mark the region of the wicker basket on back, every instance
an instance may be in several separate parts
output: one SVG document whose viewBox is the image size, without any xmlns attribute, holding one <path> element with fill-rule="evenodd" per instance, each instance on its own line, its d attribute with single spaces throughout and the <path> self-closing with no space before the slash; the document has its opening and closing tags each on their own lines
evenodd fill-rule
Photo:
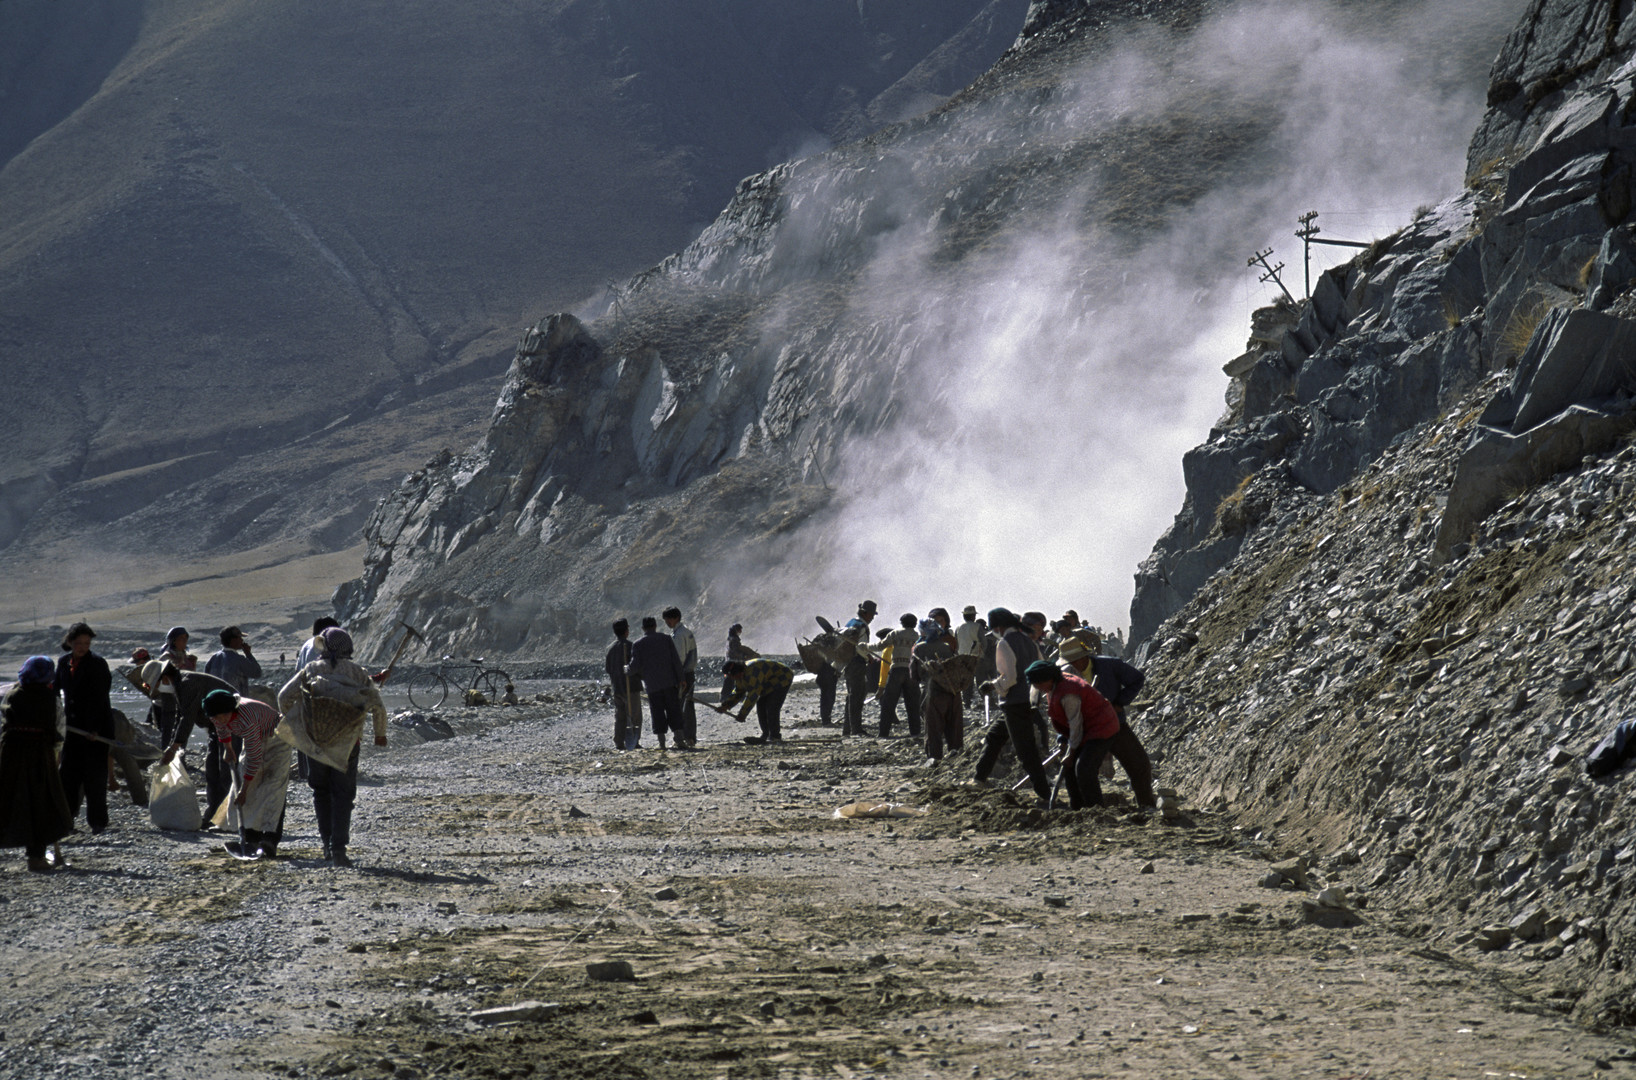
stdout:
<svg viewBox="0 0 1636 1080">
<path fill-rule="evenodd" d="M 366 715 L 365 708 L 328 697 L 311 694 L 310 690 L 303 689 L 309 739 L 320 747 L 344 746 L 349 747 L 361 737 Z"/>
<path fill-rule="evenodd" d="M 921 662 L 932 672 L 932 681 L 943 689 L 955 694 L 962 694 L 972 683 L 980 657 L 968 654 L 955 656 L 939 661 L 934 660 Z"/>
</svg>

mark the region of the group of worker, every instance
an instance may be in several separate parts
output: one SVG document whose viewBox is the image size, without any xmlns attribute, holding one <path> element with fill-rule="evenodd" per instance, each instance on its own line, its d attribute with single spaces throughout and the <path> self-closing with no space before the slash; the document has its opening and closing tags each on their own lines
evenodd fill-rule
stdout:
<svg viewBox="0 0 1636 1080">
<path fill-rule="evenodd" d="M 1009 744 L 1041 801 L 1055 801 L 1046 765 L 1060 756 L 1064 763 L 1060 777 L 1071 807 L 1102 804 L 1101 781 L 1116 760 L 1127 772 L 1135 799 L 1143 809 L 1156 806 L 1151 761 L 1125 714 L 1145 683 L 1143 673 L 1119 657 L 1102 653 L 1103 636 L 1071 610 L 1053 623 L 1041 612 L 994 607 L 983 620 L 974 605 L 965 607 L 957 627 L 944 608 L 932 608 L 923 620 L 905 612 L 894 627 L 870 633 L 879 605 L 866 599 L 840 630 L 820 617 L 824 633 L 800 645 L 803 663 L 818 681 L 820 724 L 831 724 L 838 684 L 845 684 L 842 737 L 864 736 L 864 710 L 872 690 L 879 707 L 879 737 L 891 738 L 901 701 L 910 738 L 924 738 L 928 765 L 964 748 L 964 713 L 979 693 L 1000 712 L 987 728 L 973 780 L 986 785 Z M 642 619 L 643 636 L 632 642 L 626 619 L 613 624 L 615 639 L 604 664 L 611 683 L 616 750 L 641 748 L 640 688 L 645 690 L 658 748 L 695 749 L 699 659 L 696 641 L 674 606 L 662 613 L 668 636 L 652 616 Z M 782 741 L 781 712 L 796 673 L 789 665 L 758 655 L 741 642 L 741 624 L 729 631 L 720 704 L 709 706 L 744 720 L 754 706 L 762 732 L 746 742 L 772 745 Z M 1057 750 L 1043 758 L 1047 720 L 1056 733 Z"/>
<path fill-rule="evenodd" d="M 253 683 L 264 673 L 238 626 L 220 632 L 221 647 L 199 671 L 185 627 L 171 628 L 156 655 L 139 648 L 119 671 L 151 701 L 149 716 L 158 734 L 159 760 L 165 767 L 186 750 L 194 728 L 206 731 L 204 822 L 238 834 L 223 847 L 245 861 L 276 858 L 282 835 L 293 752 L 301 752 L 301 774 L 310 786 L 325 859 L 335 866 L 352 865 L 347 853 L 364 721 L 372 718 L 376 745 L 386 746 L 387 716 L 376 679 L 352 659 L 353 641 L 333 618 L 322 618 L 298 653 L 295 673 L 279 690 Z M 32 656 L 22 666 L 16 682 L 0 690 L 0 847 L 24 847 L 30 871 L 48 872 L 62 861 L 56 842 L 73 832 L 82 799 L 93 836 L 108 827 L 107 791 L 117 788 L 111 769 L 110 749 L 132 751 L 131 727 L 111 705 L 112 669 L 90 648 L 96 633 L 85 623 L 76 623 L 64 634 L 61 659 Z"/>
</svg>

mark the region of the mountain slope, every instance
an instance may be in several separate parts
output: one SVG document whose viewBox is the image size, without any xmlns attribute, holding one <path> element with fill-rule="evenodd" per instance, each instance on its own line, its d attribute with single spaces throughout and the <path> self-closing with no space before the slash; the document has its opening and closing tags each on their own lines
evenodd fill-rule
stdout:
<svg viewBox="0 0 1636 1080">
<path fill-rule="evenodd" d="M 874 100 L 925 60 L 941 71 L 979 70 L 1003 48 L 992 27 L 1022 18 L 1021 0 L 783 5 L 776 20 L 760 5 L 704 0 L 562 0 L 542 5 L 159 3 L 108 6 L 109 12 L 23 0 L 0 9 L 0 86 L 6 94 L 0 161 L 0 357 L 30 391 L 0 399 L 0 418 L 14 435 L 0 451 L 0 569 L 26 583 L 44 546 L 74 562 L 129 554 L 128 600 L 171 580 L 139 569 L 144 551 L 201 561 L 264 544 L 319 554 L 361 522 L 368 489 L 321 468 L 298 485 L 275 460 L 293 451 L 323 462 L 332 424 L 399 427 L 398 474 L 442 443 L 467 441 L 473 410 L 487 407 L 517 328 L 686 243 L 744 175 L 801 147 L 869 128 Z M 206 516 L 204 529 L 151 528 L 146 519 L 123 520 L 96 491 L 131 470 L 148 470 L 118 503 L 138 507 L 176 496 Z M 9 598 L 69 612 L 122 601 L 120 596 L 41 592 Z M 237 535 L 244 502 L 277 497 L 260 536 Z M 400 411 L 445 391 L 458 395 L 448 411 Z M 225 468 L 237 471 L 225 508 L 211 477 Z"/>
<path fill-rule="evenodd" d="M 1465 142 L 1481 111 L 1482 73 L 1503 35 L 1490 17 L 1515 5 L 1325 7 L 1300 20 L 1271 5 L 1128 3 L 1033 6 L 1023 38 L 994 68 L 941 109 L 868 138 L 746 179 L 725 211 L 688 247 L 620 287 L 608 314 L 589 327 L 564 317 L 540 323 L 518 354 L 484 441 L 414 474 L 375 516 L 365 576 L 340 598 L 355 625 L 410 616 L 456 646 L 523 653 L 588 648 L 614 611 L 682 603 L 711 635 L 738 620 L 774 635 L 805 628 L 808 607 L 834 614 L 868 594 L 907 611 L 965 603 L 1071 604 L 1106 625 L 1122 622 L 1129 576 L 1181 492 L 1171 465 L 1219 411 L 1219 339 L 1238 325 L 1245 237 L 1287 221 L 1349 154 L 1362 174 L 1339 186 L 1350 199 L 1413 200 L 1457 180 Z M 1340 147 L 1328 134 L 1356 116 L 1339 73 L 1382 80 L 1384 105 Z M 1244 65 L 1269 42 L 1315 38 L 1331 44 L 1293 67 L 1264 71 Z M 1036 516 L 1070 490 L 1076 499 L 1074 528 L 1039 529 Z M 1420 161 L 1400 153 L 1408 137 L 1441 148 Z"/>
</svg>

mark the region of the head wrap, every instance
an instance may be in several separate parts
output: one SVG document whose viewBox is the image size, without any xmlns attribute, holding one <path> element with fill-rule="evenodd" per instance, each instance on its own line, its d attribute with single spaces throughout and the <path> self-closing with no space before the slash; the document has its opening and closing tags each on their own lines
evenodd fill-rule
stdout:
<svg viewBox="0 0 1636 1080">
<path fill-rule="evenodd" d="M 1025 671 L 1024 678 L 1030 685 L 1045 682 L 1054 683 L 1060 679 L 1062 673 L 1055 663 L 1044 660 L 1038 660 L 1030 664 Z"/>
<path fill-rule="evenodd" d="M 19 671 L 18 682 L 24 684 L 50 685 L 53 681 L 55 673 L 55 665 L 49 656 L 36 655 L 27 659 Z"/>
<path fill-rule="evenodd" d="M 237 697 L 233 692 L 223 689 L 215 689 L 205 695 L 202 702 L 204 714 L 209 717 L 233 712 L 237 706 Z"/>
<path fill-rule="evenodd" d="M 931 641 L 939 639 L 942 635 L 942 626 L 934 620 L 929 618 L 921 620 L 919 624 L 920 641 Z"/>
<path fill-rule="evenodd" d="M 333 664 L 339 659 L 351 658 L 353 654 L 353 643 L 350 635 L 338 627 L 332 627 L 324 630 L 320 636 L 323 642 L 324 657 Z"/>
<path fill-rule="evenodd" d="M 170 629 L 167 633 L 165 639 L 167 647 L 179 636 L 190 636 L 184 627 L 178 626 Z"/>
</svg>

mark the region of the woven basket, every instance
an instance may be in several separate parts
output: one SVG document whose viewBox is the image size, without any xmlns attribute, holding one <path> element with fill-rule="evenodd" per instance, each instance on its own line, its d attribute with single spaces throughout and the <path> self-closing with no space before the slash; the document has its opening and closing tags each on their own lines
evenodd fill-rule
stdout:
<svg viewBox="0 0 1636 1080">
<path fill-rule="evenodd" d="M 980 657 L 968 654 L 955 656 L 939 661 L 922 661 L 932 672 L 934 682 L 951 693 L 960 694 L 972 683 Z"/>
<path fill-rule="evenodd" d="M 326 697 L 315 696 L 308 693 L 306 697 L 306 706 L 308 735 L 312 742 L 321 747 L 327 747 L 346 739 L 349 733 L 361 731 L 366 711 L 357 706 Z"/>
</svg>

